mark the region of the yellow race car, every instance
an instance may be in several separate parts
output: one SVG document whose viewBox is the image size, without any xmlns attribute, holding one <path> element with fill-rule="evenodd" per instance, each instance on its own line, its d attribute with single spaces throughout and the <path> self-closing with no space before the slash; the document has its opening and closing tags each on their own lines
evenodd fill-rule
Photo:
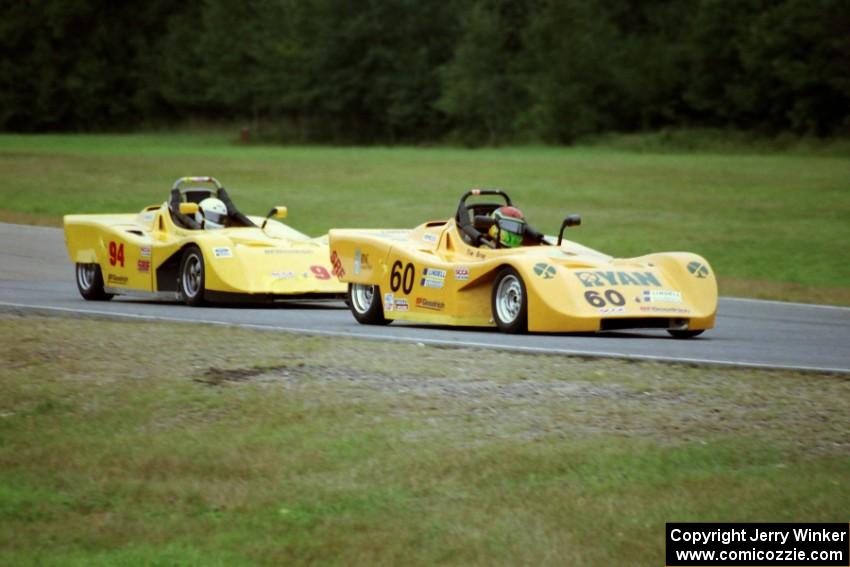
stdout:
<svg viewBox="0 0 850 567">
<path fill-rule="evenodd" d="M 477 189 L 463 194 L 454 218 L 422 224 L 411 230 L 332 229 L 329 234 L 333 273 L 348 284 L 348 301 L 354 317 L 362 324 L 383 324 L 399 320 L 466 326 L 495 326 L 505 332 L 592 332 L 629 329 L 665 329 L 675 338 L 691 338 L 714 326 L 718 299 L 716 280 L 708 262 L 696 254 L 681 252 L 658 253 L 630 259 L 616 259 L 562 238 L 566 227 L 580 225 L 579 215 L 565 217 L 557 238 L 544 235 L 529 225 L 504 191 Z M 479 196 L 492 196 L 503 202 L 480 202 Z"/>
<path fill-rule="evenodd" d="M 137 214 L 69 215 L 64 216 L 65 241 L 71 259 L 76 265 L 76 280 L 81 296 L 88 300 L 107 300 L 116 295 L 134 295 L 148 298 L 179 299 L 195 307 L 211 301 L 257 301 L 281 298 L 342 298 L 347 287 L 332 275 L 326 236 L 311 238 L 275 220 L 286 216 L 286 207 L 274 207 L 265 218 L 246 216 L 237 209 L 220 183 L 213 177 L 183 177 L 174 182 L 168 202 L 147 207 Z"/>
</svg>

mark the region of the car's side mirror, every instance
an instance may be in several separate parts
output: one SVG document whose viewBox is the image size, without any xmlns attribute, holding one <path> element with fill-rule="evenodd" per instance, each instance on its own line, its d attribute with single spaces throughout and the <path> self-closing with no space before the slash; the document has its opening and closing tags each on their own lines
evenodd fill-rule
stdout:
<svg viewBox="0 0 850 567">
<path fill-rule="evenodd" d="M 183 215 L 190 216 L 194 215 L 199 212 L 200 208 L 198 204 L 193 202 L 183 202 L 179 204 L 179 212 Z"/>
<path fill-rule="evenodd" d="M 560 246 L 562 242 L 564 230 L 568 227 L 579 226 L 581 225 L 581 216 L 578 214 L 573 214 L 568 216 L 564 219 L 560 228 L 558 240 L 556 245 Z"/>
<path fill-rule="evenodd" d="M 283 206 L 278 206 L 272 208 L 267 214 L 260 229 L 264 229 L 266 225 L 268 220 L 273 217 L 278 219 L 282 219 L 287 217 L 288 211 L 287 207 Z"/>
</svg>

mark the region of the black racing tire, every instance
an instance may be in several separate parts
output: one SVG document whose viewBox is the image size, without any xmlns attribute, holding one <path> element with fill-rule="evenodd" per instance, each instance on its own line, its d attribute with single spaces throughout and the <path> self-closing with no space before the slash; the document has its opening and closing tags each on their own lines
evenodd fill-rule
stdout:
<svg viewBox="0 0 850 567">
<path fill-rule="evenodd" d="M 693 338 L 703 333 L 705 330 L 673 330 L 671 328 L 668 332 L 673 338 L 678 339 L 688 339 Z"/>
<path fill-rule="evenodd" d="M 492 316 L 497 326 L 502 332 L 512 334 L 523 333 L 527 331 L 528 312 L 528 295 L 523 279 L 513 267 L 507 266 L 499 272 L 494 282 L 491 299 Z"/>
<path fill-rule="evenodd" d="M 95 263 L 76 263 L 76 281 L 79 292 L 84 299 L 91 301 L 109 301 L 115 294 L 106 293 L 104 289 L 104 282 L 102 273 L 99 264 Z"/>
<path fill-rule="evenodd" d="M 199 248 L 195 246 L 189 246 L 185 250 L 181 259 L 178 280 L 178 293 L 181 300 L 186 304 L 194 307 L 206 305 L 205 296 L 205 267 L 203 255 Z"/>
<path fill-rule="evenodd" d="M 375 325 L 385 325 L 389 324 L 393 321 L 384 317 L 382 297 L 379 286 L 362 284 L 349 283 L 346 299 L 353 315 L 358 322 L 362 324 Z"/>
</svg>

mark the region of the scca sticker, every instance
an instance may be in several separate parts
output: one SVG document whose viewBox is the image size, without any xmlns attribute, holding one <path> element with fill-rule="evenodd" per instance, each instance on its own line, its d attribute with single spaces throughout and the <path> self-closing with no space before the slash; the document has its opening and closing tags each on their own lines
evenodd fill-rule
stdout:
<svg viewBox="0 0 850 567">
<path fill-rule="evenodd" d="M 454 269 L 455 280 L 460 281 L 469 281 L 470 275 L 469 268 L 464 266 L 459 266 Z"/>
</svg>

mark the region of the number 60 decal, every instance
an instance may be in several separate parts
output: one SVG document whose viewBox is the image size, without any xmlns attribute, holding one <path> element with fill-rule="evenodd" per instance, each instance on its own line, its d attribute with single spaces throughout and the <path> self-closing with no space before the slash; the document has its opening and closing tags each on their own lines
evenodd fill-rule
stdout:
<svg viewBox="0 0 850 567">
<path fill-rule="evenodd" d="M 391 291 L 396 292 L 401 288 L 405 294 L 411 294 L 415 280 L 415 269 L 413 264 L 409 263 L 405 265 L 398 259 L 393 265 L 390 280 Z"/>
<path fill-rule="evenodd" d="M 615 306 L 623 306 L 626 302 L 625 298 L 618 291 L 611 289 L 605 291 L 604 297 L 595 291 L 589 291 L 585 292 L 584 296 L 588 303 L 595 307 L 600 308 L 604 307 L 609 303 Z"/>
</svg>

